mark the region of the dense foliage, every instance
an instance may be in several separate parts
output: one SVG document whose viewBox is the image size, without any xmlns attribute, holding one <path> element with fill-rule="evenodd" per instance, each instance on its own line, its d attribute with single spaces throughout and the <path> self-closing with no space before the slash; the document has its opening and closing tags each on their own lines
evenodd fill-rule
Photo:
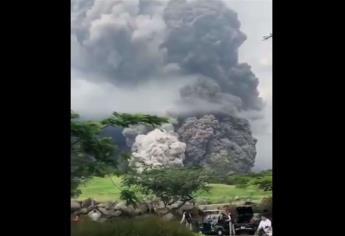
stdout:
<svg viewBox="0 0 345 236">
<path fill-rule="evenodd" d="M 166 123 L 169 121 L 168 118 L 145 114 L 136 114 L 120 113 L 114 112 L 112 116 L 109 118 L 102 121 L 102 124 L 106 125 L 122 127 L 129 127 L 130 125 L 134 125 L 142 123 L 142 124 L 146 124 L 150 125 L 154 127 L 159 126 L 164 123 Z"/>
<path fill-rule="evenodd" d="M 79 120 L 79 115 L 72 113 L 71 116 L 71 192 L 72 196 L 80 194 L 76 187 L 85 179 L 92 176 L 102 176 L 111 170 L 109 167 L 115 166 L 115 160 L 111 157 L 115 154 L 116 148 L 113 144 L 111 138 L 101 137 L 99 135 L 103 125 L 98 122 L 85 121 Z"/>
<path fill-rule="evenodd" d="M 124 176 L 124 185 L 129 188 L 134 188 L 138 191 L 146 195 L 154 195 L 162 201 L 166 207 L 174 204 L 180 202 L 176 208 L 180 207 L 185 203 L 194 199 L 196 193 L 200 190 L 208 191 L 207 184 L 207 176 L 201 169 L 180 167 L 178 168 L 147 169 L 140 173 L 133 171 Z"/>
<path fill-rule="evenodd" d="M 115 171 L 116 163 L 114 156 L 116 153 L 116 147 L 113 143 L 112 138 L 108 137 L 101 137 L 100 133 L 106 127 L 111 126 L 128 127 L 129 125 L 133 125 L 143 123 L 155 126 L 161 125 L 163 123 L 168 122 L 168 119 L 151 115 L 139 114 L 114 113 L 110 118 L 100 121 L 82 121 L 77 113 L 71 112 L 71 195 L 75 196 L 79 194 L 78 187 L 80 183 L 92 176 L 103 176 Z"/>
<path fill-rule="evenodd" d="M 120 199 L 126 201 L 126 205 L 131 205 L 136 206 L 139 201 L 138 197 L 136 196 L 135 192 L 127 189 L 125 189 L 121 191 L 120 195 Z"/>
</svg>

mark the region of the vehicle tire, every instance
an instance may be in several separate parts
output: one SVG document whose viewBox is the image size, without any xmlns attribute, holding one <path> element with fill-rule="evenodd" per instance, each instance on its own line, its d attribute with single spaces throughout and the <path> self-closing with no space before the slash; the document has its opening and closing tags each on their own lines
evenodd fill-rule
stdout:
<svg viewBox="0 0 345 236">
<path fill-rule="evenodd" d="M 220 236 L 224 235 L 223 234 L 223 231 L 220 229 L 217 230 L 217 235 Z"/>
</svg>

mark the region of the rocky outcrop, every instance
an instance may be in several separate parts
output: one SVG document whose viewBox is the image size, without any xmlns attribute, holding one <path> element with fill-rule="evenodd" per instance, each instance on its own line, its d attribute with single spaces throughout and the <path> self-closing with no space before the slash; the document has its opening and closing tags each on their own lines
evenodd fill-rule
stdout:
<svg viewBox="0 0 345 236">
<path fill-rule="evenodd" d="M 81 209 L 81 205 L 80 202 L 71 200 L 71 212 L 73 212 L 77 211 Z"/>
<path fill-rule="evenodd" d="M 92 220 L 97 221 L 102 221 L 105 219 L 109 219 L 117 217 L 143 217 L 149 215 L 157 215 L 169 220 L 173 218 L 179 218 L 182 214 L 183 210 L 191 210 L 196 208 L 192 202 L 188 202 L 180 208 L 175 210 L 176 207 L 179 206 L 180 202 L 178 202 L 165 208 L 163 203 L 157 200 L 149 202 L 143 202 L 139 203 L 135 206 L 131 205 L 126 205 L 125 201 L 115 202 L 107 202 L 97 203 L 93 205 L 88 203 L 96 201 L 88 199 L 81 202 L 71 201 L 71 205 L 72 213 L 75 214 L 88 215 Z"/>
</svg>

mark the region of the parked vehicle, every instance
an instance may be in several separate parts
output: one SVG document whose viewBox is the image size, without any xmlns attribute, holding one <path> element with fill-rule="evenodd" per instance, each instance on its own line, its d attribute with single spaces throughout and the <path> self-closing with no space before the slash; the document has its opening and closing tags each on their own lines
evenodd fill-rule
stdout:
<svg viewBox="0 0 345 236">
<path fill-rule="evenodd" d="M 236 234 L 247 234 L 251 235 L 255 234 L 257 228 L 259 224 L 260 219 L 257 214 L 255 215 L 251 206 L 241 206 L 236 208 L 237 213 L 237 217 L 235 219 L 234 225 Z"/>
<path fill-rule="evenodd" d="M 201 224 L 199 228 L 200 233 L 207 235 L 229 235 L 229 225 L 227 221 L 221 219 L 221 216 L 226 216 L 225 211 L 221 210 L 208 210 L 203 212 L 204 214 L 203 222 Z"/>
<path fill-rule="evenodd" d="M 199 228 L 199 232 L 205 235 L 229 235 L 229 221 L 227 220 L 227 216 L 224 210 L 208 210 L 203 212 L 204 216 L 201 224 Z M 255 234 L 257 228 L 260 220 L 259 216 L 253 212 L 252 206 L 241 206 L 236 208 L 236 212 L 235 217 L 233 221 L 234 226 L 236 235 L 247 234 L 251 235 Z"/>
</svg>

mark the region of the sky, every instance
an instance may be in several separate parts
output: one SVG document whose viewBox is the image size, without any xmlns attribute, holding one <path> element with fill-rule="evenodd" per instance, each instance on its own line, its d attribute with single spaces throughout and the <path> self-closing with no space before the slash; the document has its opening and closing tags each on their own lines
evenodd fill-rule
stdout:
<svg viewBox="0 0 345 236">
<path fill-rule="evenodd" d="M 247 35 L 247 39 L 240 48 L 240 60 L 246 62 L 251 65 L 254 72 L 259 79 L 259 88 L 260 96 L 264 99 L 265 103 L 264 113 L 265 113 L 264 119 L 256 124 L 258 127 L 253 126 L 253 134 L 258 139 L 256 163 L 254 170 L 260 170 L 270 168 L 272 168 L 272 39 L 262 41 L 262 37 L 271 33 L 272 31 L 272 0 L 236 0 L 232 1 L 228 0 L 227 3 L 233 9 L 238 12 L 238 16 L 241 22 L 241 29 Z"/>
<path fill-rule="evenodd" d="M 257 155 L 254 170 L 259 170 L 272 168 L 272 39 L 263 42 L 262 37 L 272 32 L 272 0 L 224 0 L 229 7 L 238 13 L 238 17 L 241 23 L 241 31 L 245 33 L 247 38 L 239 48 L 239 61 L 248 63 L 256 76 L 259 80 L 259 84 L 258 88 L 260 96 L 264 101 L 265 105 L 263 109 L 264 115 L 262 119 L 255 120 L 251 122 L 254 137 L 258 139 L 257 148 Z M 75 109 L 82 114 L 88 114 L 88 118 L 99 118 L 110 113 L 115 110 L 121 112 L 156 112 L 162 107 L 166 107 L 175 102 L 176 95 L 184 82 L 176 82 L 179 78 L 168 79 L 160 85 L 158 82 L 148 83 L 138 88 L 124 89 L 120 89 L 105 81 L 95 83 L 92 79 L 85 78 L 88 77 L 96 77 L 90 72 L 81 72 L 75 69 L 79 65 L 73 64 L 71 71 L 71 87 L 72 109 Z M 152 54 L 143 53 L 143 54 L 134 55 L 141 60 L 132 63 L 140 68 L 140 63 L 144 64 L 150 62 L 160 63 L 160 58 L 155 54 L 153 49 Z M 147 31 L 139 31 L 137 39 L 144 38 L 146 32 L 153 32 L 161 27 L 160 21 L 151 21 L 158 24 L 150 25 L 149 19 L 143 19 L 141 25 Z M 84 59 L 82 54 L 75 53 L 71 56 L 73 62 L 83 61 Z M 102 25 L 93 24 L 92 27 L 99 30 L 94 32 L 102 33 Z M 72 37 L 72 50 L 75 49 L 75 45 Z M 146 50 L 138 44 L 139 50 Z M 148 57 L 140 58 L 140 55 L 148 55 Z M 164 99 L 155 99 L 164 95 Z M 103 6 L 101 5 L 95 10 L 99 10 Z M 145 108 L 143 103 L 137 101 L 145 101 Z M 168 68 L 165 70 L 170 70 L 175 68 Z M 82 1 L 87 4 L 88 0 Z M 168 74 L 173 76 L 173 72 Z M 100 36 L 96 34 L 94 37 Z M 72 57 L 76 55 L 76 59 Z M 113 63 L 117 63 L 116 59 Z M 151 95 L 155 92 L 155 96 Z"/>
</svg>

